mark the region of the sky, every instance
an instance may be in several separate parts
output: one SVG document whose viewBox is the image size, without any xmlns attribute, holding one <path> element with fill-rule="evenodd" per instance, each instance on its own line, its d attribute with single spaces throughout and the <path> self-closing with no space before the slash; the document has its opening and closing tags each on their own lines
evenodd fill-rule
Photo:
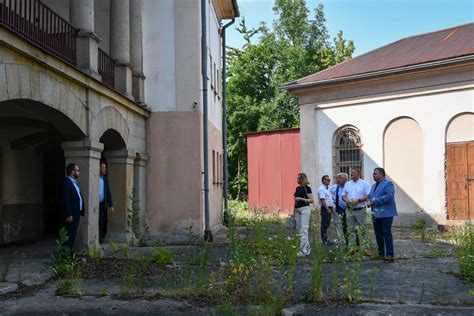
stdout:
<svg viewBox="0 0 474 316">
<path fill-rule="evenodd" d="M 439 30 L 462 24 L 474 22 L 474 0 L 305 0 L 313 15 L 313 10 L 319 3 L 323 3 L 326 20 L 326 25 L 332 39 L 339 30 L 343 30 L 345 39 L 353 40 L 356 48 L 353 57 L 405 37 Z M 237 0 L 241 17 L 245 17 L 247 27 L 257 27 L 261 21 L 266 22 L 267 26 L 271 26 L 274 17 L 272 9 L 274 0 Z M 235 24 L 227 29 L 226 37 L 228 46 L 235 47 L 241 47 L 244 43 L 241 34 L 235 31 L 240 19 L 237 19 Z"/>
</svg>

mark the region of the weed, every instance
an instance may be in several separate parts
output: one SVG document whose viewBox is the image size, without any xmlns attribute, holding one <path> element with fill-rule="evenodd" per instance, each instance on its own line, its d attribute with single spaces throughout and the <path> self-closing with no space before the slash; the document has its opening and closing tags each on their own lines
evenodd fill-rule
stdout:
<svg viewBox="0 0 474 316">
<path fill-rule="evenodd" d="M 321 249 L 316 248 L 320 244 L 316 244 L 313 247 L 313 256 L 312 266 L 310 274 L 311 280 L 311 297 L 312 301 L 320 302 L 323 300 L 324 296 L 322 288 L 323 274 L 323 258 Z M 318 247 L 321 248 L 321 246 Z"/>
<path fill-rule="evenodd" d="M 6 282 L 6 278 L 10 270 L 11 264 L 9 261 L 7 261 L 3 264 L 2 269 L 2 270 L 0 274 L 0 282 Z"/>
<path fill-rule="evenodd" d="M 67 230 L 64 227 L 59 230 L 58 238 L 56 241 L 57 246 L 56 250 L 52 253 L 52 263 L 53 271 L 56 276 L 62 277 L 67 271 L 70 266 L 76 266 L 76 261 L 75 257 L 71 252 L 70 248 L 65 245 L 68 239 Z"/>
<path fill-rule="evenodd" d="M 116 252 L 120 249 L 119 248 L 118 244 L 114 241 L 111 240 L 109 243 L 110 247 L 112 252 Z"/>
<path fill-rule="evenodd" d="M 422 241 L 425 241 L 426 237 L 426 229 L 427 225 L 425 219 L 421 217 L 417 217 L 412 224 L 412 228 L 416 230 L 420 235 Z"/>
<path fill-rule="evenodd" d="M 456 246 L 455 253 L 460 269 L 461 274 L 469 281 L 471 288 L 474 288 L 474 225 L 470 224 L 463 228 L 458 230 L 455 234 L 455 240 Z"/>
<path fill-rule="evenodd" d="M 425 282 L 423 282 L 421 288 L 419 300 L 418 304 L 422 304 L 423 302 L 425 291 Z"/>
<path fill-rule="evenodd" d="M 357 261 L 345 267 L 344 272 L 344 277 L 341 288 L 343 294 L 346 299 L 350 302 L 359 302 L 362 298 L 362 293 L 360 287 L 361 281 L 362 281 L 358 273 L 360 270 L 360 261 Z"/>
<path fill-rule="evenodd" d="M 70 295 L 81 295 L 82 293 L 80 289 L 79 279 L 80 277 L 80 265 L 75 261 L 65 265 L 62 277 L 65 279 L 59 282 L 55 291 L 55 295 L 59 296 Z"/>
<path fill-rule="evenodd" d="M 152 260 L 159 265 L 163 266 L 174 263 L 174 258 L 173 254 L 169 249 L 165 248 L 157 248 L 152 250 L 151 255 Z"/>
<path fill-rule="evenodd" d="M 100 261 L 104 256 L 104 252 L 102 248 L 100 247 L 93 247 L 89 249 L 88 256 L 91 260 L 91 261 L 96 263 Z"/>
<path fill-rule="evenodd" d="M 369 287 L 368 298 L 371 299 L 372 297 L 373 289 L 379 269 L 377 268 L 375 268 L 371 270 L 369 277 Z"/>
<path fill-rule="evenodd" d="M 141 247 L 146 247 L 148 243 L 149 231 L 149 227 L 145 223 L 143 231 L 140 235 L 138 242 L 138 246 Z"/>
<path fill-rule="evenodd" d="M 108 292 L 107 288 L 102 288 L 100 289 L 99 290 L 99 296 L 107 296 L 108 294 Z"/>
<path fill-rule="evenodd" d="M 124 244 L 119 246 L 119 250 L 124 259 L 129 259 L 129 246 L 126 244 Z"/>
</svg>

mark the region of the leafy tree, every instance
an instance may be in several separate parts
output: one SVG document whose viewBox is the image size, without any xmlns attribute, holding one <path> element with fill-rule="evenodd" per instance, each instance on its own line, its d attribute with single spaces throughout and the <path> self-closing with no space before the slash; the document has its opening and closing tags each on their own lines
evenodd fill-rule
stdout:
<svg viewBox="0 0 474 316">
<path fill-rule="evenodd" d="M 230 48 L 228 62 L 228 82 L 227 86 L 228 98 L 228 154 L 229 160 L 230 196 L 236 198 L 244 198 L 247 191 L 247 157 L 245 133 L 250 132 L 295 127 L 299 127 L 299 106 L 297 98 L 279 89 L 283 84 L 322 70 L 351 57 L 355 48 L 353 42 L 344 39 L 342 31 L 331 42 L 327 28 L 322 4 L 315 8 L 313 17 L 310 19 L 310 13 L 305 0 L 275 0 L 273 10 L 275 17 L 271 30 L 262 22 L 258 28 L 248 28 L 243 17 L 237 29 L 243 36 L 245 43 L 242 48 Z"/>
</svg>

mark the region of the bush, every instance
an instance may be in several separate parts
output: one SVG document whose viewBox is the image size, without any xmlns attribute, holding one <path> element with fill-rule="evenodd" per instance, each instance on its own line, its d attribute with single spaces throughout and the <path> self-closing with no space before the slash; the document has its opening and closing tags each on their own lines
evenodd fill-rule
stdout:
<svg viewBox="0 0 474 316">
<path fill-rule="evenodd" d="M 58 238 L 56 241 L 57 246 L 56 250 L 52 253 L 52 266 L 54 274 L 59 277 L 63 277 L 66 273 L 70 266 L 75 266 L 76 261 L 74 256 L 71 252 L 70 248 L 65 245 L 68 239 L 68 235 L 66 230 L 64 227 L 59 230 Z"/>
<path fill-rule="evenodd" d="M 173 263 L 174 261 L 173 253 L 169 250 L 165 248 L 157 248 L 152 251 L 151 256 L 152 258 L 157 264 L 162 266 Z"/>
<path fill-rule="evenodd" d="M 459 231 L 456 235 L 456 255 L 460 269 L 461 274 L 470 282 L 470 286 L 474 288 L 474 225 L 468 225 L 467 227 Z"/>
</svg>

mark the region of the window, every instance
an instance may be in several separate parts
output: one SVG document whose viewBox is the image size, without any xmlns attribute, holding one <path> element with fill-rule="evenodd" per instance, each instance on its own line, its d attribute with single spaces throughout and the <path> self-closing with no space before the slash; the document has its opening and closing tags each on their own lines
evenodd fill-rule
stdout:
<svg viewBox="0 0 474 316">
<path fill-rule="evenodd" d="M 336 133 L 334 141 L 334 175 L 344 172 L 350 175 L 351 169 L 356 168 L 361 169 L 361 175 L 363 175 L 363 157 L 362 144 L 359 131 L 357 128 L 349 126 L 341 129 Z"/>
</svg>

